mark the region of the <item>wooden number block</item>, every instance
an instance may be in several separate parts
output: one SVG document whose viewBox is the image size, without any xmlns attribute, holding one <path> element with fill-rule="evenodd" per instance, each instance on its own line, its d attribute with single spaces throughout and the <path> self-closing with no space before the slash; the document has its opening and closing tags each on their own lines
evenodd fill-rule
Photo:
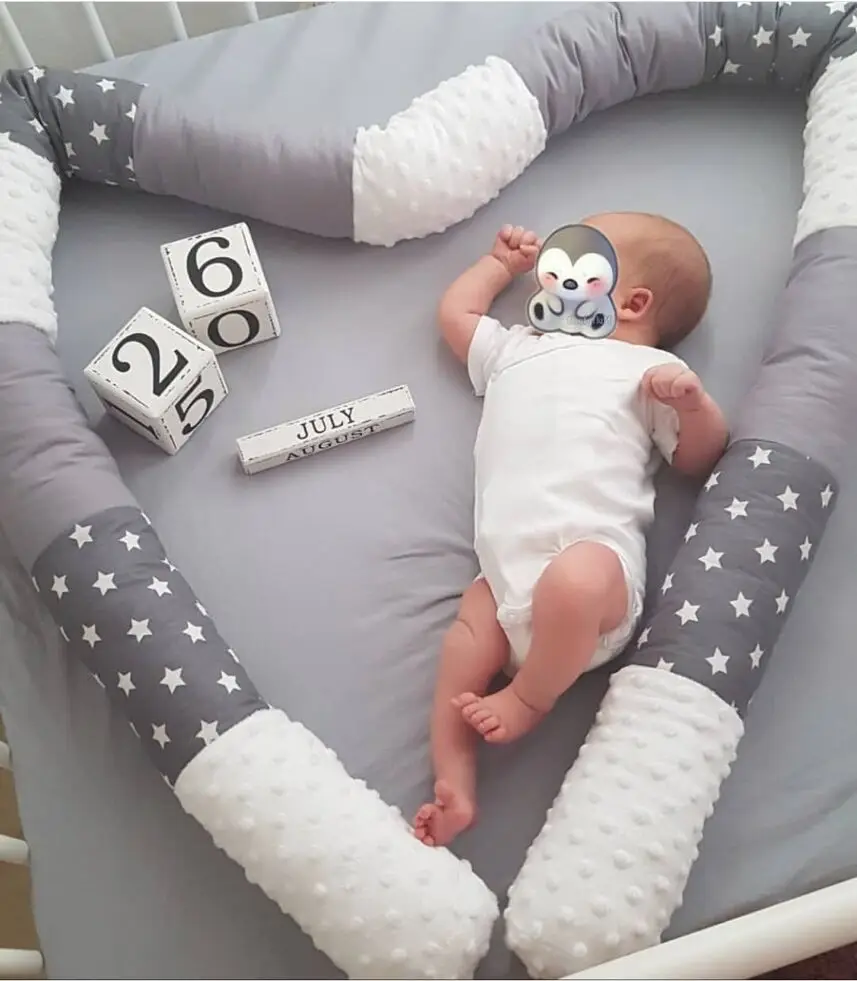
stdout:
<svg viewBox="0 0 857 981">
<path fill-rule="evenodd" d="M 176 453 L 227 394 L 228 390 L 212 349 L 144 306 L 92 360 L 83 371 L 107 412 L 170 454 Z"/>
<path fill-rule="evenodd" d="M 254 474 L 281 464 L 296 461 L 329 449 L 413 421 L 415 413 L 415 407 L 408 387 L 403 385 L 350 402 L 242 437 L 237 440 L 238 452 L 244 471 L 248 474 Z"/>
<path fill-rule="evenodd" d="M 261 264 L 246 223 L 240 223 L 160 246 L 162 256 L 180 318 L 186 330 L 219 354 L 280 336 L 280 327 Z"/>
</svg>

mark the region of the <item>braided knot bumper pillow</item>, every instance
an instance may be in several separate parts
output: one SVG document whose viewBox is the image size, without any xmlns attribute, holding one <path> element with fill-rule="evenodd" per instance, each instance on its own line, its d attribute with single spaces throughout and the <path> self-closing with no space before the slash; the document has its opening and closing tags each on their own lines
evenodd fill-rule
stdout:
<svg viewBox="0 0 857 981">
<path fill-rule="evenodd" d="M 316 145 L 311 155 L 282 134 L 276 159 L 225 123 L 218 129 L 179 94 L 89 74 L 41 69 L 7 72 L 0 89 L 0 522 L 63 636 L 125 714 L 183 807 L 277 904 L 351 977 L 471 978 L 499 913 L 496 899 L 465 861 L 417 843 L 401 815 L 350 774 L 309 730 L 265 701 L 169 556 L 69 391 L 53 347 L 57 324 L 51 298 L 51 254 L 57 231 L 61 180 L 75 178 L 186 198 L 321 235 L 384 245 L 445 230 L 493 198 L 543 150 L 549 137 L 594 111 L 642 94 L 705 83 L 778 85 L 808 89 L 804 201 L 798 216 L 793 267 L 778 313 L 776 333 L 725 454 L 708 481 L 630 664 L 615 674 L 596 721 L 508 895 L 506 938 L 533 976 L 554 978 L 657 942 L 681 898 L 704 828 L 737 751 L 746 710 L 817 548 L 837 496 L 836 474 L 857 410 L 857 333 L 850 329 L 857 289 L 857 4 L 746 3 L 584 4 L 563 11 L 502 57 L 491 57 L 414 101 L 386 123 Z M 192 676 L 201 699 L 190 711 L 168 693 Z M 134 674 L 135 699 L 121 666 L 148 639 L 147 659 Z"/>
</svg>

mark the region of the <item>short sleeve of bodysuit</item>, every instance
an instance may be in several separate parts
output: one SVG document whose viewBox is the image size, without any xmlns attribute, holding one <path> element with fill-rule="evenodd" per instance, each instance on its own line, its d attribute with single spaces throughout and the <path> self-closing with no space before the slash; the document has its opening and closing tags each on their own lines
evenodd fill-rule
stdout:
<svg viewBox="0 0 857 981">
<path fill-rule="evenodd" d="M 475 394 L 482 397 L 485 393 L 489 383 L 502 362 L 502 357 L 524 337 L 531 333 L 529 328 L 519 325 L 507 328 L 491 317 L 483 316 L 479 320 L 468 350 L 467 365 L 469 375 Z"/>
</svg>

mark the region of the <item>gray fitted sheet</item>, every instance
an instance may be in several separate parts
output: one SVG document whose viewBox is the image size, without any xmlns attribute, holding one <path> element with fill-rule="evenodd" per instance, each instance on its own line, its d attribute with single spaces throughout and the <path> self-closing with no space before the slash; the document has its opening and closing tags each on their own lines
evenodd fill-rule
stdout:
<svg viewBox="0 0 857 981">
<path fill-rule="evenodd" d="M 598 209 L 636 209 L 663 212 L 688 225 L 708 248 L 715 271 L 715 294 L 707 322 L 681 349 L 731 414 L 752 381 L 789 265 L 795 214 L 800 200 L 802 104 L 789 98 L 701 90 L 646 99 L 595 116 L 560 138 L 494 203 L 443 235 L 386 250 L 312 238 L 255 222 L 250 224 L 283 325 L 282 338 L 222 358 L 231 395 L 177 457 L 171 459 L 111 421 L 104 421 L 80 369 L 142 304 L 175 318 L 157 246 L 232 220 L 237 216 L 109 188 L 73 184 L 66 192 L 54 265 L 61 355 L 75 387 L 167 546 L 268 699 L 308 725 L 390 802 L 412 812 L 429 793 L 428 716 L 436 652 L 461 592 L 476 572 L 471 548 L 472 444 L 480 410 L 465 376 L 436 336 L 434 309 L 443 287 L 490 243 L 496 228 L 507 220 L 545 230 Z M 339 974 L 187 817 L 147 761 L 126 723 L 114 717 L 95 681 L 65 657 L 24 576 L 7 561 L 0 579 L 0 705 L 12 743 L 24 829 L 31 844 L 37 921 L 50 976 L 101 978 L 326 978 Z M 840 505 L 750 714 L 738 764 L 729 778 L 672 932 L 681 933 L 856 873 L 857 717 L 852 705 L 857 666 L 852 650 L 853 558 L 857 542 L 857 460 L 843 468 Z M 580 681 L 538 731 L 515 746 L 489 749 L 481 756 L 481 821 L 455 847 L 500 895 L 510 885 L 589 724 L 607 681 L 604 670 Z M 233 440 L 249 431 L 401 382 L 410 385 L 417 407 L 416 424 L 250 479 L 238 469 Z M 420 84 L 432 84 L 513 36 L 529 14 L 512 4 L 503 29 L 469 47 L 452 31 L 401 35 L 400 54 L 419 50 Z M 656 587 L 689 515 L 694 488 L 667 475 L 661 485 L 651 559 Z M 177 45 L 115 70 L 180 76 L 187 50 Z M 521 977 L 498 937 L 480 976 Z M 530 286 L 521 282 L 496 304 L 503 320 L 519 318 Z"/>
</svg>

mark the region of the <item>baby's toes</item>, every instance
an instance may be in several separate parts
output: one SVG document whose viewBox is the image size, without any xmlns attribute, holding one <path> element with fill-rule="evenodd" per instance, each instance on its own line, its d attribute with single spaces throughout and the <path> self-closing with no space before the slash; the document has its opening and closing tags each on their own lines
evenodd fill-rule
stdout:
<svg viewBox="0 0 857 981">
<path fill-rule="evenodd" d="M 476 727 L 481 734 L 486 736 L 495 731 L 502 725 L 496 715 L 490 714 L 488 716 L 476 725 Z"/>
<path fill-rule="evenodd" d="M 454 707 L 464 710 L 467 706 L 472 706 L 480 702 L 482 700 L 476 695 L 470 692 L 466 692 L 452 698 L 451 702 Z"/>
</svg>

